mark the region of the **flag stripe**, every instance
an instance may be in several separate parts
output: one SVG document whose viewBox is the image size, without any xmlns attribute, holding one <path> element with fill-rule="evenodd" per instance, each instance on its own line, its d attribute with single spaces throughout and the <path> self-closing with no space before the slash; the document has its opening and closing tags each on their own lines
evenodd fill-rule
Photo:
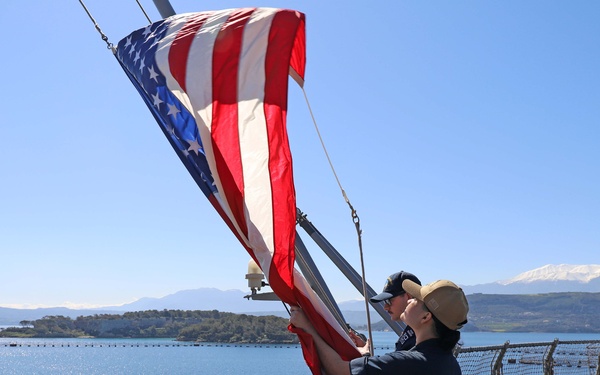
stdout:
<svg viewBox="0 0 600 375">
<path fill-rule="evenodd" d="M 289 61 L 292 53 L 293 41 L 297 31 L 300 21 L 296 14 L 289 12 L 279 12 L 275 16 L 271 25 L 268 44 L 266 50 L 265 70 L 267 74 L 266 82 L 264 90 L 265 94 L 264 105 L 266 118 L 270 125 L 269 132 L 269 143 L 273 157 L 269 160 L 273 194 L 273 210 L 279 214 L 275 218 L 274 229 L 294 227 L 296 218 L 296 204 L 293 180 L 292 159 L 286 131 L 277 131 L 278 128 L 285 129 L 286 125 L 288 78 L 288 65 L 283 65 L 279 61 Z M 295 232 L 289 233 L 279 232 L 274 235 L 276 242 L 271 267 L 280 270 L 277 274 L 286 285 L 285 290 L 293 290 L 294 248 Z"/>
<path fill-rule="evenodd" d="M 294 12 L 297 20 L 296 31 L 294 38 L 292 53 L 290 60 L 290 74 L 302 88 L 304 84 L 306 53 L 306 46 L 305 23 L 304 15 L 298 12 Z M 293 23 L 293 20 L 288 21 Z"/>
<path fill-rule="evenodd" d="M 268 280 L 271 276 L 270 267 L 274 250 L 274 230 L 273 223 L 274 215 L 272 203 L 272 190 L 267 162 L 270 156 L 269 141 L 267 132 L 268 124 L 263 108 L 265 85 L 265 56 L 264 52 L 267 48 L 269 28 L 264 27 L 265 23 L 269 24 L 274 14 L 274 9 L 257 9 L 250 16 L 244 29 L 242 47 L 239 64 L 238 95 L 238 130 L 240 137 L 240 152 L 242 160 L 244 187 L 244 200 L 247 218 L 249 243 L 252 244 L 253 251 Z"/>
<path fill-rule="evenodd" d="M 213 74 L 212 78 L 213 104 L 213 118 L 211 130 L 211 136 L 213 144 L 213 154 L 218 175 L 223 188 L 222 193 L 228 204 L 234 219 L 238 224 L 244 237 L 248 238 L 248 232 L 244 202 L 244 186 L 238 129 L 236 125 L 238 121 L 238 88 L 237 84 L 242 40 L 245 25 L 248 16 L 252 13 L 253 9 L 242 9 L 233 11 L 221 29 L 215 43 L 213 51 Z"/>
</svg>

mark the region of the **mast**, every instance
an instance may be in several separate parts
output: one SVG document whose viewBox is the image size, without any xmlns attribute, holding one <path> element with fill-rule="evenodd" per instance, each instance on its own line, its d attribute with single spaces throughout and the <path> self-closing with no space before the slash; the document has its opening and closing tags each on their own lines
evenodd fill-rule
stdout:
<svg viewBox="0 0 600 375">
<path fill-rule="evenodd" d="M 154 3 L 162 18 L 166 18 L 168 17 L 176 14 L 175 10 L 174 10 L 169 1 L 170 0 L 153 0 Z"/>
<path fill-rule="evenodd" d="M 334 247 L 328 241 L 306 217 L 306 216 L 301 210 L 297 208 L 297 222 L 311 238 L 331 260 L 354 287 L 363 295 L 362 278 L 358 273 Z M 393 330 L 400 336 L 404 328 L 404 324 L 391 320 L 390 316 L 384 309 L 382 303 L 373 303 L 369 302 L 370 304 L 389 326 Z M 369 299 L 377 294 L 367 283 L 366 288 L 367 296 L 363 296 Z"/>
</svg>

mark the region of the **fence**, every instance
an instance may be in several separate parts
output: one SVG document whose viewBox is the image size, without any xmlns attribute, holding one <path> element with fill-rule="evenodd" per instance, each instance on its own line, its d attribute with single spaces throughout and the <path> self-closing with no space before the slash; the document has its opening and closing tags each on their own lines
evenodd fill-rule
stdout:
<svg viewBox="0 0 600 375">
<path fill-rule="evenodd" d="M 544 342 L 513 344 L 507 342 L 503 345 L 499 346 L 471 347 L 457 347 L 455 354 L 460 364 L 463 375 L 479 375 L 483 374 L 500 375 L 538 375 L 600 375 L 600 340 L 588 341 L 561 341 L 557 339 L 552 342 Z"/>
</svg>

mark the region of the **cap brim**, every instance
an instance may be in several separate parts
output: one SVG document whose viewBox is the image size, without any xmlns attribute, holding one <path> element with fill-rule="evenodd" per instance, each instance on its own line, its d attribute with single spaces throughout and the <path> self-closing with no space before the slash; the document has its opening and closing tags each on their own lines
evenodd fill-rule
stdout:
<svg viewBox="0 0 600 375">
<path fill-rule="evenodd" d="M 409 294 L 414 298 L 418 300 L 423 301 L 423 298 L 421 294 L 421 289 L 422 287 L 418 284 L 411 280 L 404 280 L 402 283 L 402 288 Z"/>
<path fill-rule="evenodd" d="M 370 301 L 374 303 L 378 303 L 385 300 L 393 297 L 394 295 L 390 293 L 384 292 L 381 293 L 371 298 L 370 297 Z"/>
</svg>

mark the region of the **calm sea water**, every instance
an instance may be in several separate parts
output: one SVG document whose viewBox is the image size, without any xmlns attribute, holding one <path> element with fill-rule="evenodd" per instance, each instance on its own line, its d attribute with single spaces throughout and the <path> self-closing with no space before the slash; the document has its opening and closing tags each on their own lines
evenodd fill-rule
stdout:
<svg viewBox="0 0 600 375">
<path fill-rule="evenodd" d="M 164 374 L 175 375 L 182 374 L 219 374 L 306 375 L 311 374 L 304 362 L 300 347 L 295 345 L 240 345 L 206 344 L 196 346 L 167 339 L 150 339 L 146 340 L 132 339 L 111 340 L 105 339 L 0 339 L 0 374 Z M 500 345 L 507 341 L 514 343 L 560 340 L 600 340 L 600 335 L 594 334 L 510 333 L 467 333 L 462 335 L 465 346 L 477 346 Z M 376 355 L 391 351 L 398 336 L 391 332 L 373 332 Z"/>
</svg>

